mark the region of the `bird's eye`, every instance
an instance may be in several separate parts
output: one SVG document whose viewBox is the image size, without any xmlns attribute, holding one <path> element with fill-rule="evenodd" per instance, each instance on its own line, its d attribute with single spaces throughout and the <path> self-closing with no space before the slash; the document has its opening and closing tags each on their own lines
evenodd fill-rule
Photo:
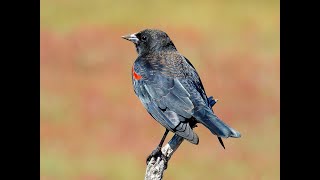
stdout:
<svg viewBox="0 0 320 180">
<path fill-rule="evenodd" d="M 142 36 L 141 39 L 141 40 L 145 42 L 147 39 L 147 37 L 146 36 Z"/>
</svg>

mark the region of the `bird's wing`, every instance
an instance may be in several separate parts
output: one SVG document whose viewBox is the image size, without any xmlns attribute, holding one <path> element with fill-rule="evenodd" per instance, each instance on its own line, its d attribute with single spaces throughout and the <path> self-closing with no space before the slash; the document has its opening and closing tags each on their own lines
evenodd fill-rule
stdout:
<svg viewBox="0 0 320 180">
<path fill-rule="evenodd" d="M 167 59 L 165 65 L 160 68 L 161 64 L 156 66 L 148 63 L 134 65 L 137 71 L 143 78 L 139 80 L 133 80 L 136 93 L 150 114 L 163 125 L 170 129 L 174 129 L 179 123 L 191 118 L 194 114 L 194 110 L 205 106 L 210 108 L 209 102 L 200 78 L 192 64 L 185 58 L 179 54 L 173 54 L 168 61 Z M 150 62 L 150 60 L 146 61 L 140 57 L 139 62 Z M 173 117 L 165 119 L 160 117 L 162 116 Z M 154 56 L 152 60 L 156 62 Z"/>
<path fill-rule="evenodd" d="M 136 93 L 143 104 L 151 116 L 155 119 L 161 124 L 169 130 L 181 136 L 195 144 L 199 143 L 197 135 L 193 132 L 188 121 L 192 116 L 194 107 L 193 103 L 190 99 L 190 95 L 178 78 L 166 76 L 158 72 L 158 73 L 152 70 L 140 69 L 139 72 L 143 78 L 139 80 L 134 80 L 134 88 Z"/>
</svg>

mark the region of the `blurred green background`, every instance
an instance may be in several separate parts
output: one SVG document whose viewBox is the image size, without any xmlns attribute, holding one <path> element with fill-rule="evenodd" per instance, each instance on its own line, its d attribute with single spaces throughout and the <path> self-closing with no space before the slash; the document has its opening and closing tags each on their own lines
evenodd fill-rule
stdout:
<svg viewBox="0 0 320 180">
<path fill-rule="evenodd" d="M 165 0 L 160 1 L 150 0 L 139 1 L 81 0 L 40 0 L 41 7 L 40 62 L 41 84 L 40 105 L 41 167 L 40 174 L 42 180 L 100 180 L 143 179 L 145 172 L 145 159 L 156 146 L 165 129 L 151 118 L 135 95 L 131 83 L 131 68 L 136 56 L 134 45 L 120 38 L 123 35 L 136 32 L 146 28 L 157 28 L 167 32 L 180 52 L 190 60 L 199 72 L 208 95 L 212 95 L 220 101 L 213 108 L 220 118 L 242 133 L 242 139 L 225 139 L 225 151 L 219 144 L 216 137 L 200 124 L 195 130 L 201 139 L 198 147 L 184 141 L 170 161 L 168 168 L 165 172 L 164 179 L 182 179 L 186 180 L 203 179 L 271 180 L 280 178 L 280 114 L 279 110 L 280 102 L 280 16 L 279 1 L 267 0 L 241 0 L 199 1 L 179 0 L 175 1 Z"/>
</svg>

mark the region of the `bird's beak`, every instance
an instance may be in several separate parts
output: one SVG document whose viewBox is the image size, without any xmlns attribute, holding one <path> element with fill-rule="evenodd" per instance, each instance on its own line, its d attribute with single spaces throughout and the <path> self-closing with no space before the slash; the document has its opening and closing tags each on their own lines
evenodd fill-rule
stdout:
<svg viewBox="0 0 320 180">
<path fill-rule="evenodd" d="M 122 36 L 122 38 L 132 42 L 136 44 L 137 44 L 139 40 L 136 35 L 137 34 L 132 34 L 130 35 Z"/>
</svg>

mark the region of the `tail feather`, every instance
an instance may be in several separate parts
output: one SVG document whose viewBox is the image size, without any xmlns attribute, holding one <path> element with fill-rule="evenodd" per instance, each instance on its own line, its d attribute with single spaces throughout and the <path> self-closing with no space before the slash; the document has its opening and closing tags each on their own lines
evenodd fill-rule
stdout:
<svg viewBox="0 0 320 180">
<path fill-rule="evenodd" d="M 199 121 L 211 131 L 211 132 L 219 137 L 226 138 L 231 137 L 236 138 L 240 138 L 241 136 L 241 134 L 237 131 L 230 127 L 216 116 L 209 108 L 204 108 L 200 110 L 195 114 L 198 121 Z"/>
</svg>

